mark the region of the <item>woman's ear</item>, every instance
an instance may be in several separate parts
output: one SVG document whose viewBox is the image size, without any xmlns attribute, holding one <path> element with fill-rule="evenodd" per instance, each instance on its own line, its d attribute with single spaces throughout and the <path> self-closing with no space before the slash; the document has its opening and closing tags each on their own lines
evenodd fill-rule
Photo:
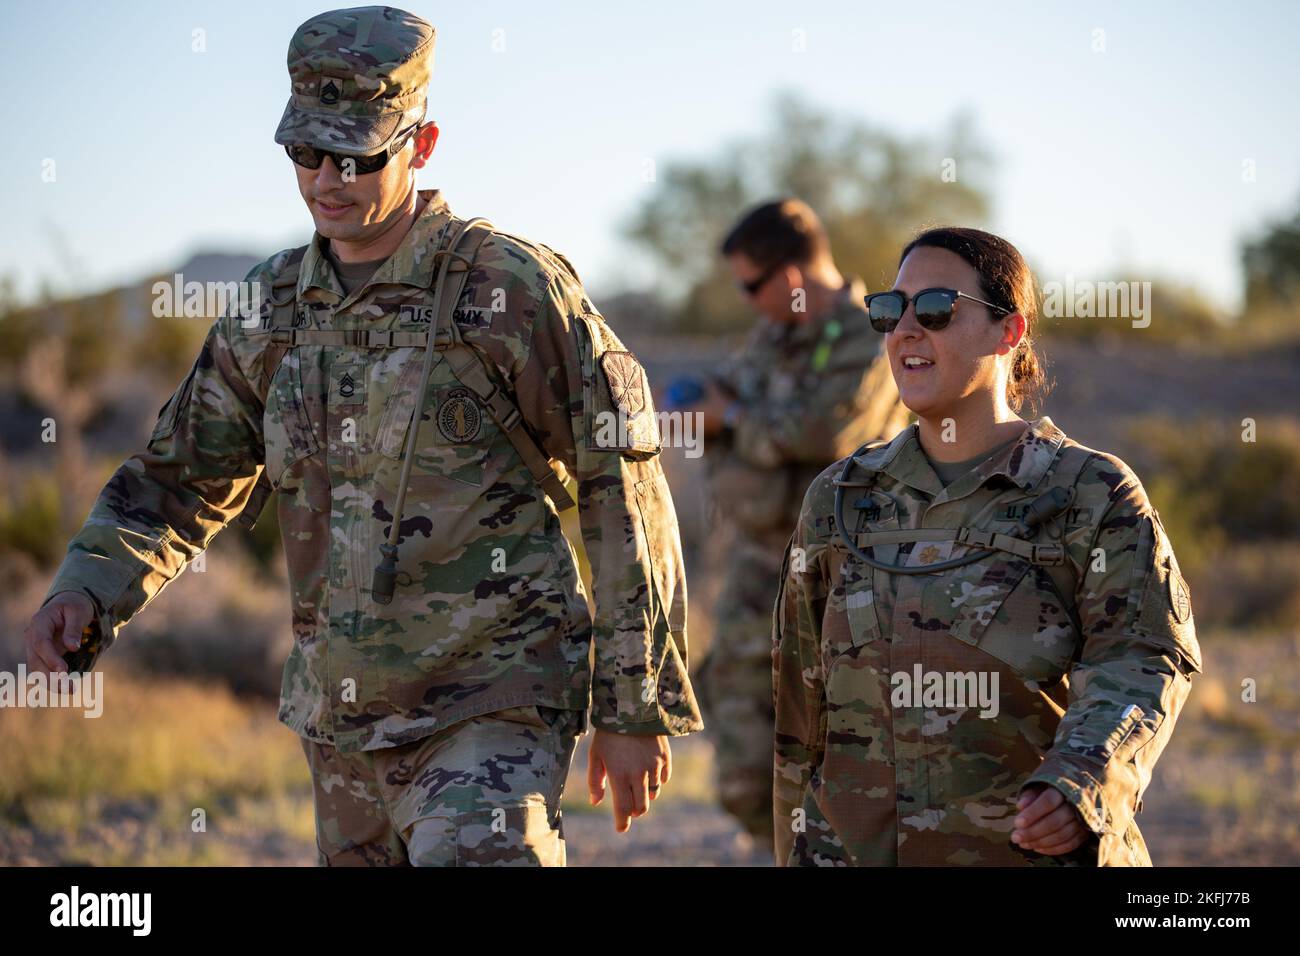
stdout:
<svg viewBox="0 0 1300 956">
<path fill-rule="evenodd" d="M 439 134 L 439 130 L 435 122 L 431 121 L 422 126 L 417 132 L 414 139 L 414 155 L 410 164 L 411 168 L 420 169 L 426 164 L 435 147 Z"/>
<path fill-rule="evenodd" d="M 998 354 L 1004 354 L 1014 351 L 1024 337 L 1027 327 L 1026 319 L 1018 312 L 1014 312 L 1004 317 L 1002 321 L 1003 335 L 999 342 Z"/>
</svg>

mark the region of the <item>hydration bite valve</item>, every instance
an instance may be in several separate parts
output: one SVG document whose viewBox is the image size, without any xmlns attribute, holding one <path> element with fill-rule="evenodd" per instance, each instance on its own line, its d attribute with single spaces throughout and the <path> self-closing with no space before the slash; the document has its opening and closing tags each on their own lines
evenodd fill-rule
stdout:
<svg viewBox="0 0 1300 956">
<path fill-rule="evenodd" d="M 1072 502 L 1074 495 L 1074 488 L 1068 489 L 1056 487 L 1041 495 L 1030 504 L 1022 520 L 1025 527 L 1031 531 L 1050 520 L 1065 510 Z"/>
<path fill-rule="evenodd" d="M 390 603 L 395 592 L 397 568 L 397 547 L 388 543 L 380 544 L 380 550 L 383 556 L 381 561 L 375 570 L 372 584 L 371 593 L 373 599 L 377 604 L 386 605 Z"/>
</svg>

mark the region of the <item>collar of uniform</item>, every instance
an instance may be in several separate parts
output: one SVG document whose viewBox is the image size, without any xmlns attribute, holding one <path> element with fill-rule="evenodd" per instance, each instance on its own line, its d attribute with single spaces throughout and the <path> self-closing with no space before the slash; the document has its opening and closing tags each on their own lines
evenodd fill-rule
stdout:
<svg viewBox="0 0 1300 956">
<path fill-rule="evenodd" d="M 418 195 L 427 201 L 425 206 L 398 247 L 362 287 L 383 283 L 403 284 L 426 288 L 432 285 L 435 261 L 431 253 L 439 247 L 443 232 L 451 222 L 452 214 L 440 190 L 420 190 Z M 298 290 L 300 294 L 310 288 L 315 287 L 331 292 L 341 301 L 346 296 L 322 247 L 323 238 L 316 232 L 304 256 Z"/>
<path fill-rule="evenodd" d="M 991 458 L 957 479 L 938 496 L 936 503 L 961 498 L 982 487 L 993 476 L 1002 476 L 1027 493 L 1034 491 L 1047 472 L 1065 436 L 1047 416 L 1031 422 L 1016 442 L 999 454 Z"/>
<path fill-rule="evenodd" d="M 854 457 L 855 463 L 867 471 L 884 473 L 908 486 L 935 496 L 944 489 L 919 444 L 919 424 L 914 422 L 902 430 L 889 442 L 872 447 Z"/>
<path fill-rule="evenodd" d="M 919 423 L 912 423 L 888 443 L 871 448 L 855 457 L 855 462 L 864 469 L 883 472 L 909 486 L 934 496 L 937 503 L 962 497 L 980 487 L 992 476 L 1002 475 L 1027 492 L 1032 491 L 1043 479 L 1065 437 L 1048 416 L 1033 421 L 1014 444 L 945 488 L 934 471 L 919 442 Z"/>
<path fill-rule="evenodd" d="M 426 205 L 397 249 L 380 267 L 370 281 L 374 283 L 393 283 L 428 288 L 433 284 L 435 269 L 438 261 L 433 254 L 442 244 L 443 236 L 453 219 L 449 206 L 439 190 L 424 190 L 419 192 L 420 197 L 427 200 Z"/>
<path fill-rule="evenodd" d="M 308 245 L 302 261 L 297 292 L 300 298 L 307 289 L 318 288 L 330 293 L 340 301 L 345 297 L 344 291 L 323 248 L 323 237 L 318 233 L 314 233 L 312 240 Z"/>
</svg>

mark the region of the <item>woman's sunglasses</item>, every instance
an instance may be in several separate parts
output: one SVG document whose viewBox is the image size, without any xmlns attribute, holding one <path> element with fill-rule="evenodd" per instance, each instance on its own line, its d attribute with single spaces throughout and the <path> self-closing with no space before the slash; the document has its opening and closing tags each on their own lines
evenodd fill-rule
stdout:
<svg viewBox="0 0 1300 956">
<path fill-rule="evenodd" d="M 1000 314 L 1009 314 L 1013 311 L 953 289 L 939 288 L 928 288 L 910 297 L 918 324 L 930 331 L 938 331 L 946 327 L 953 318 L 955 302 L 960 297 L 985 305 Z M 890 333 L 897 327 L 908 305 L 909 297 L 898 290 L 867 295 L 864 300 L 867 307 L 871 325 L 877 332 Z"/>
<path fill-rule="evenodd" d="M 376 172 L 385 167 L 393 155 L 400 151 L 420 126 L 416 124 L 394 138 L 384 150 L 370 155 L 354 155 L 324 150 L 302 143 L 285 145 L 286 152 L 293 162 L 299 166 L 314 170 L 320 167 L 325 157 L 329 157 L 337 169 L 342 170 L 345 162 L 351 162 L 356 174 L 367 174 Z"/>
</svg>

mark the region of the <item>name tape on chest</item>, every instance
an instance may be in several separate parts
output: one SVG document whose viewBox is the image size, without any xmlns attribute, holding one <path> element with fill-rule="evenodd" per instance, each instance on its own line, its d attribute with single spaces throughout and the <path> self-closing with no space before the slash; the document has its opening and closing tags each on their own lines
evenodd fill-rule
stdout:
<svg viewBox="0 0 1300 956">
<path fill-rule="evenodd" d="M 484 329 L 491 327 L 493 310 L 485 306 L 459 305 L 453 311 L 452 316 L 457 325 L 464 327 Z M 403 324 L 429 325 L 433 321 L 434 315 L 433 306 L 409 304 L 400 306 L 398 314 L 399 322 Z"/>
<path fill-rule="evenodd" d="M 408 304 L 399 307 L 399 322 L 428 325 L 432 322 L 434 315 L 433 306 Z"/>
</svg>

